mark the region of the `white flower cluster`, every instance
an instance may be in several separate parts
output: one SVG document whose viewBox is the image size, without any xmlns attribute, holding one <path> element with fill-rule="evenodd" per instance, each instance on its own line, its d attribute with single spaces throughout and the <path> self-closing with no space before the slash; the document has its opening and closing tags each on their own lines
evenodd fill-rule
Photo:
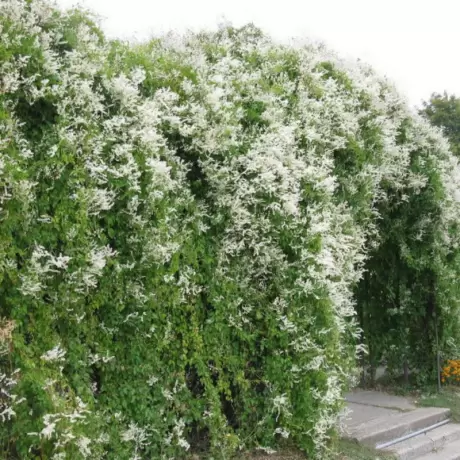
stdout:
<svg viewBox="0 0 460 460">
<path fill-rule="evenodd" d="M 64 361 L 65 359 L 66 351 L 61 348 L 59 344 L 52 349 L 43 354 L 41 357 L 42 360 L 50 362 L 57 361 Z"/>
<path fill-rule="evenodd" d="M 26 434 L 32 438 L 35 438 L 48 440 L 55 439 L 53 458 L 67 458 L 65 453 L 67 445 L 75 445 L 83 458 L 91 458 L 91 450 L 90 446 L 92 442 L 89 438 L 78 433 L 78 429 L 86 424 L 88 415 L 90 412 L 85 404 L 77 397 L 72 412 L 59 412 L 43 415 L 43 429 L 39 432 L 30 432 Z"/>
<path fill-rule="evenodd" d="M 2 400 L 0 404 L 0 418 L 2 422 L 10 421 L 16 414 L 14 408 L 17 405 L 25 401 L 25 398 L 20 398 L 15 394 L 13 392 L 14 387 L 18 384 L 19 369 L 16 369 L 9 375 L 2 372 L 0 374 L 0 391 L 2 395 Z"/>
</svg>

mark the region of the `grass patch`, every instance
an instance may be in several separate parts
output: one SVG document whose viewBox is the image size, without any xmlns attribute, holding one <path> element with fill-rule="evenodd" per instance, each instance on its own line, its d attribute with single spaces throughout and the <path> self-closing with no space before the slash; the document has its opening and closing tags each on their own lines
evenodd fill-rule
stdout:
<svg viewBox="0 0 460 460">
<path fill-rule="evenodd" d="M 456 422 L 460 422 L 460 388 L 452 386 L 445 386 L 439 393 L 435 390 L 429 391 L 422 391 L 422 392 L 416 401 L 417 405 L 424 407 L 434 407 L 449 408 L 451 411 L 451 419 Z"/>
<path fill-rule="evenodd" d="M 388 393 L 407 397 L 420 407 L 432 407 L 447 408 L 451 410 L 451 419 L 456 422 L 460 422 L 460 386 L 448 385 L 443 386 L 440 393 L 435 385 L 426 386 L 421 388 L 414 385 L 393 385 L 395 384 L 386 386 L 380 385 L 376 388 L 389 392 Z"/>
<path fill-rule="evenodd" d="M 339 443 L 339 453 L 337 457 L 338 460 L 375 460 L 380 459 L 391 460 L 395 457 L 385 452 L 378 451 L 370 447 L 367 447 L 350 440 L 341 439 Z"/>
<path fill-rule="evenodd" d="M 255 453 L 252 454 L 248 453 L 238 457 L 234 460 L 306 460 L 307 458 L 303 453 L 299 451 L 289 450 L 284 450 L 273 454 Z"/>
<path fill-rule="evenodd" d="M 338 443 L 337 452 L 335 458 L 339 460 L 395 460 L 393 455 L 359 444 L 351 440 L 341 439 Z M 263 453 L 245 454 L 236 458 L 235 460 L 307 460 L 307 457 L 302 452 L 294 450 L 287 450 L 268 455 Z"/>
</svg>

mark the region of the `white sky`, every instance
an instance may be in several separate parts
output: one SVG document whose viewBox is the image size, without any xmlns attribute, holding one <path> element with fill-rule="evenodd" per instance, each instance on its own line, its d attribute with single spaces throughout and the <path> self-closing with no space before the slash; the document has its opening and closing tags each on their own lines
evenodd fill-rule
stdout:
<svg viewBox="0 0 460 460">
<path fill-rule="evenodd" d="M 360 58 L 374 66 L 380 73 L 388 76 L 409 99 L 413 103 L 418 105 L 422 99 L 428 99 L 432 92 L 448 91 L 460 95 L 460 0 L 79 0 L 57 0 L 58 4 L 67 7 L 78 3 L 98 13 L 103 19 L 102 26 L 109 36 L 145 38 L 169 30 L 215 28 L 223 18 L 236 26 L 252 22 L 274 37 L 283 40 L 295 37 L 308 37 L 323 41 L 344 57 Z"/>
</svg>

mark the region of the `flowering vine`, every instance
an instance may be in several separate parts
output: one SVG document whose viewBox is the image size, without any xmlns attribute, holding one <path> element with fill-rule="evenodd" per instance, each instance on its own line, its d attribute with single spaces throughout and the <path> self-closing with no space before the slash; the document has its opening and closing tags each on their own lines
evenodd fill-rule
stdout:
<svg viewBox="0 0 460 460">
<path fill-rule="evenodd" d="M 387 235 L 381 222 L 392 222 L 390 209 L 402 209 L 422 195 L 438 202 L 437 209 L 413 217 L 414 231 L 438 262 L 438 274 L 456 275 L 456 267 L 442 262 L 458 248 L 459 168 L 441 134 L 409 110 L 404 100 L 369 68 L 341 61 L 327 50 L 307 44 L 279 45 L 253 27 L 179 36 L 172 34 L 137 45 L 107 40 L 88 13 L 77 10 L 61 11 L 46 1 L 6 0 L 0 4 L 0 294 L 6 350 L 1 352 L 0 384 L 5 396 L 0 403 L 2 453 L 10 458 L 177 459 L 202 448 L 218 458 L 227 458 L 234 450 L 255 447 L 270 452 L 288 438 L 317 459 L 327 457 L 342 405 L 342 395 L 355 376 L 357 354 L 362 350 L 357 313 L 357 292 L 374 254 L 385 244 Z M 456 298 L 449 284 L 439 285 L 437 293 L 444 321 L 455 317 Z M 413 238 L 399 240 L 401 251 L 414 255 Z M 455 321 L 445 331 L 445 344 L 456 335 Z"/>
</svg>

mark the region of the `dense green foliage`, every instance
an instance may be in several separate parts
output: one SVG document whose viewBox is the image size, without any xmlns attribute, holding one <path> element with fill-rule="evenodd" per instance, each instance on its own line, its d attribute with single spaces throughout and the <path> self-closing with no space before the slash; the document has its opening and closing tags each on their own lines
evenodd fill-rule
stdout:
<svg viewBox="0 0 460 460">
<path fill-rule="evenodd" d="M 439 133 L 411 112 L 391 87 L 366 67 L 348 66 L 320 47 L 278 45 L 252 27 L 177 37 L 172 34 L 139 46 L 107 41 L 88 16 L 78 11 L 60 12 L 42 1 L 7 0 L 0 4 L 0 248 L 1 356 L 0 447 L 2 458 L 171 459 L 199 450 L 217 458 L 228 458 L 234 450 L 250 447 L 271 450 L 288 438 L 314 458 L 326 458 L 342 406 L 342 394 L 354 377 L 356 356 L 362 349 L 356 310 L 356 295 L 367 337 L 373 360 L 396 348 L 410 345 L 427 317 L 429 334 L 414 352 L 429 351 L 432 330 L 425 292 L 434 293 L 436 309 L 443 324 L 441 338 L 444 347 L 456 337 L 458 302 L 452 277 L 456 275 L 459 168 Z"/>
<path fill-rule="evenodd" d="M 427 117 L 432 124 L 443 129 L 444 133 L 450 141 L 451 149 L 456 156 L 460 156 L 460 99 L 454 95 L 450 95 L 445 92 L 444 94 L 433 94 L 428 102 L 424 102 L 421 114 Z"/>
<path fill-rule="evenodd" d="M 443 242 L 445 231 L 439 224 L 439 219 L 442 215 L 443 202 L 442 179 L 437 171 L 436 162 L 431 156 L 432 152 L 420 150 L 412 156 L 410 167 L 415 171 L 421 171 L 427 176 L 430 186 L 400 202 L 397 196 L 378 210 L 382 218 L 379 223 L 382 239 L 377 249 L 371 252 L 366 273 L 358 288 L 358 310 L 364 330 L 369 352 L 367 363 L 374 369 L 383 362 L 394 376 L 399 376 L 405 368 L 407 379 L 408 371 L 412 371 L 418 384 L 435 383 L 437 369 L 436 354 L 439 348 L 442 358 L 458 354 L 458 347 L 454 338 L 459 337 L 457 314 L 460 291 L 457 281 L 460 268 L 459 252 L 456 245 L 444 246 Z M 442 128 L 450 142 L 451 151 L 458 156 L 460 136 L 460 103 L 454 96 L 435 94 L 419 113 L 435 126 Z M 407 128 L 403 126 L 398 139 L 405 141 L 407 134 Z M 453 235 L 458 231 L 455 223 L 448 232 Z"/>
<path fill-rule="evenodd" d="M 445 245 L 446 229 L 438 224 L 442 218 L 443 193 L 440 179 L 435 162 L 426 152 L 417 151 L 410 165 L 414 171 L 422 171 L 428 180 L 428 186 L 416 194 L 407 194 L 403 201 L 399 201 L 398 194 L 378 207 L 381 218 L 378 224 L 381 237 L 378 247 L 370 251 L 365 274 L 358 287 L 358 314 L 361 318 L 364 332 L 364 337 L 369 353 L 364 362 L 370 364 L 373 371 L 383 363 L 394 377 L 399 376 L 405 371 L 406 380 L 410 371 L 419 385 L 437 382 L 437 350 L 445 357 L 456 353 L 458 343 L 453 339 L 459 337 L 459 325 L 458 321 L 460 293 L 460 287 L 457 281 L 460 268 L 460 256 L 457 246 Z M 453 235 L 458 232 L 457 224 L 453 224 L 447 233 Z"/>
</svg>

